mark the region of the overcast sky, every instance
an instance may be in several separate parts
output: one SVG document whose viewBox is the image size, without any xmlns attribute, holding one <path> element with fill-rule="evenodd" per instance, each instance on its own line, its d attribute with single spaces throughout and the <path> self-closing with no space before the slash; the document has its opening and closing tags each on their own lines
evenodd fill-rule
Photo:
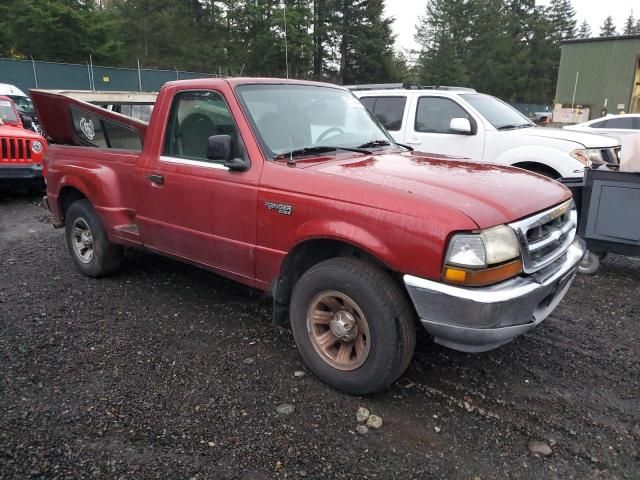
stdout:
<svg viewBox="0 0 640 480">
<path fill-rule="evenodd" d="M 596 36 L 599 32 L 600 26 L 608 15 L 612 15 L 618 31 L 622 29 L 624 22 L 635 5 L 634 15 L 637 19 L 640 15 L 640 2 L 636 0 L 572 0 L 577 13 L 578 25 L 585 19 L 591 25 L 592 31 Z M 394 32 L 397 36 L 397 46 L 403 49 L 417 49 L 414 39 L 415 27 L 418 17 L 423 16 L 428 0 L 386 0 L 386 9 L 387 15 L 395 17 Z M 549 0 L 537 0 L 538 4 L 548 5 Z"/>
</svg>

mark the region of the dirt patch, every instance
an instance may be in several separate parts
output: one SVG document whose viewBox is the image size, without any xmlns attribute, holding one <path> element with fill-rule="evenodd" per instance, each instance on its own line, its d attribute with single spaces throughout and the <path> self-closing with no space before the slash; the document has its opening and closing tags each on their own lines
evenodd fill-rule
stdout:
<svg viewBox="0 0 640 480">
<path fill-rule="evenodd" d="M 42 222 L 48 217 L 35 198 L 22 195 L 0 196 L 0 478 L 205 478 L 228 479 L 305 478 L 393 478 L 494 479 L 640 478 L 640 261 L 612 255 L 596 277 L 579 277 L 558 310 L 537 329 L 499 350 L 479 355 L 457 353 L 438 346 L 421 333 L 416 356 L 404 378 L 384 393 L 363 399 L 333 391 L 308 372 L 299 378 L 293 372 L 305 370 L 288 330 L 271 327 L 270 303 L 254 291 L 195 268 L 142 252 L 128 252 L 123 272 L 102 280 L 87 279 L 74 270 L 65 248 L 63 233 Z M 357 407 L 364 406 L 384 419 L 382 428 L 363 435 L 355 434 Z M 549 457 L 536 456 L 526 447 L 531 440 L 545 441 L 553 451 Z M 295 405 L 295 413 L 282 418 L 276 414 L 276 406 L 285 403 Z"/>
</svg>

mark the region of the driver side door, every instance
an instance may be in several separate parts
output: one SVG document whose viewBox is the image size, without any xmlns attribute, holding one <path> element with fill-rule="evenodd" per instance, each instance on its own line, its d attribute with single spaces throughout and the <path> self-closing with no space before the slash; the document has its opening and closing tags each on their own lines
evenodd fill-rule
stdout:
<svg viewBox="0 0 640 480">
<path fill-rule="evenodd" d="M 224 97 L 216 91 L 182 91 L 174 96 L 164 134 L 162 153 L 149 158 L 144 170 L 143 191 L 137 214 L 139 229 L 145 245 L 151 249 L 203 265 L 240 281 L 253 279 L 255 275 L 256 211 L 257 191 L 261 163 L 255 161 L 246 172 L 231 171 L 220 161 L 207 159 L 208 138 L 213 135 L 230 135 L 232 139 L 232 157 L 247 156 L 243 140 Z"/>
</svg>

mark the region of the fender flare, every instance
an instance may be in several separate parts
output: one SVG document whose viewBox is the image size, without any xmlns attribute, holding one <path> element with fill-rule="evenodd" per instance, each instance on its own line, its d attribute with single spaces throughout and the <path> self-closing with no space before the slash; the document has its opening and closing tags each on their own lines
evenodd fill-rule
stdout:
<svg viewBox="0 0 640 480">
<path fill-rule="evenodd" d="M 556 171 L 562 177 L 571 177 L 580 176 L 574 173 L 574 170 L 583 169 L 584 165 L 577 160 L 571 157 L 568 153 L 556 148 L 544 146 L 534 146 L 529 145 L 512 148 L 502 153 L 491 161 L 495 163 L 512 166 L 521 163 L 533 163 L 543 165 Z"/>
</svg>

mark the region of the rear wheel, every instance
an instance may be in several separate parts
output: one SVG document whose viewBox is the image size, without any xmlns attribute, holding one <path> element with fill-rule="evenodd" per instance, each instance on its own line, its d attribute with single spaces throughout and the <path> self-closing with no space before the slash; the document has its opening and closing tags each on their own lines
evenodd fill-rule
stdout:
<svg viewBox="0 0 640 480">
<path fill-rule="evenodd" d="M 320 263 L 306 272 L 296 284 L 291 301 L 291 325 L 296 344 L 307 366 L 319 377 L 334 388 L 353 394 L 368 394 L 384 389 L 401 375 L 409 364 L 415 348 L 415 325 L 413 313 L 404 294 L 397 284 L 382 270 L 361 260 L 345 258 L 335 258 Z"/>
<path fill-rule="evenodd" d="M 108 239 L 97 215 L 87 200 L 78 200 L 70 205 L 65 215 L 65 233 L 68 248 L 75 266 L 82 273 L 91 277 L 100 277 L 105 276 L 117 270 L 121 265 L 123 254 L 123 247 L 113 243 Z"/>
</svg>

